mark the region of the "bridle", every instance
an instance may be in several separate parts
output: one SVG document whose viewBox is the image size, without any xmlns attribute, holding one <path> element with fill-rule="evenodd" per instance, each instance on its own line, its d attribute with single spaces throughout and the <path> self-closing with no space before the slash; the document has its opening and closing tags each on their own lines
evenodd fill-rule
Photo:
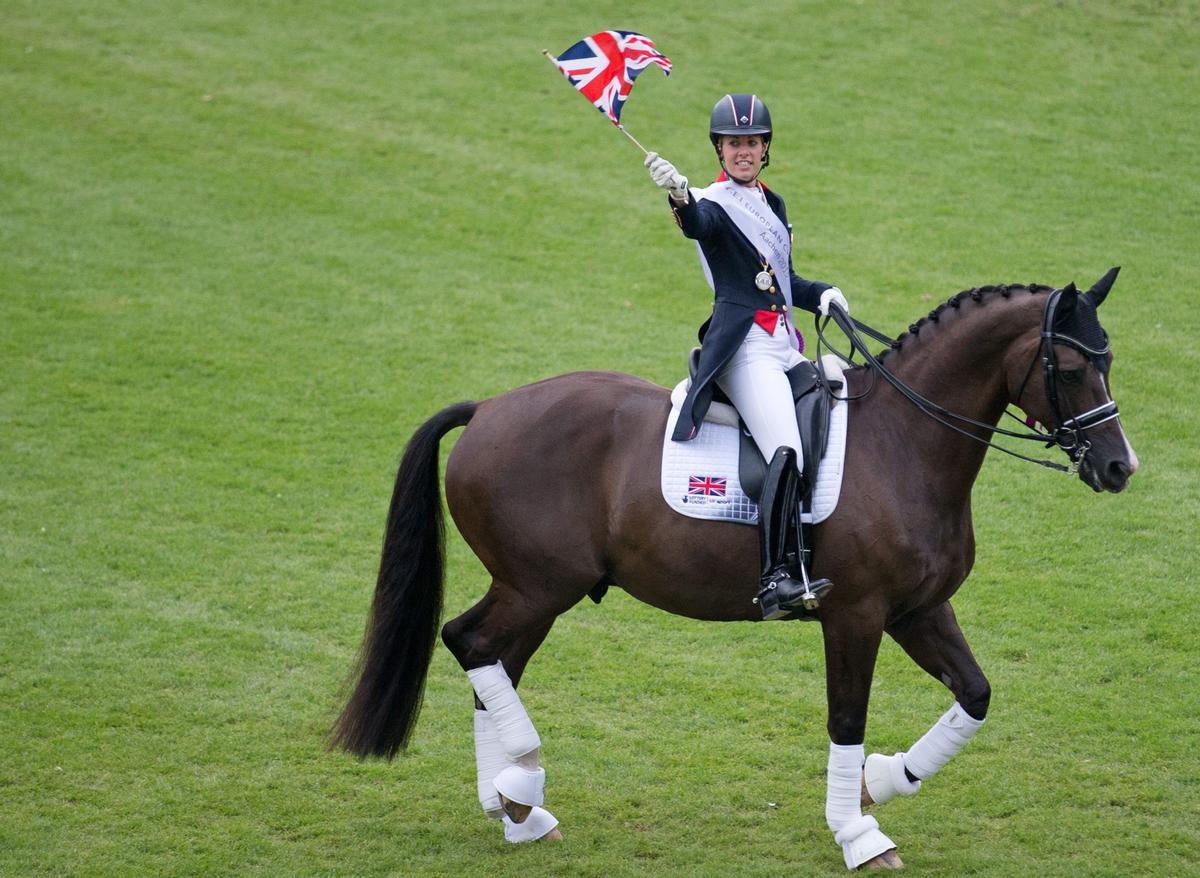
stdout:
<svg viewBox="0 0 1200 878">
<path fill-rule="evenodd" d="M 1064 418 L 1058 394 L 1058 379 L 1059 370 L 1055 344 L 1062 344 L 1076 349 L 1091 361 L 1103 375 L 1104 370 L 1099 364 L 1110 351 L 1108 335 L 1103 330 L 1103 346 L 1099 348 L 1091 347 L 1074 337 L 1054 331 L 1055 315 L 1063 291 L 1059 289 L 1051 293 L 1044 309 L 1041 336 L 1041 354 L 1044 384 L 1051 414 L 1059 425 L 1049 434 L 1055 444 L 1070 456 L 1077 467 L 1091 447 L 1086 437 L 1086 430 L 1118 417 L 1118 405 L 1110 398 L 1106 403 L 1077 416 Z M 1026 381 L 1037 361 L 1036 357 L 1026 375 Z M 1019 405 L 1020 391 L 1016 399 Z"/>
<path fill-rule="evenodd" d="M 1064 289 L 1056 289 L 1050 293 L 1043 311 L 1040 347 L 1031 362 L 1016 398 L 1018 405 L 1029 378 L 1040 359 L 1050 413 L 1057 425 L 1047 432 L 1020 418 L 1006 408 L 1005 414 L 1028 427 L 1030 432 L 1016 432 L 951 412 L 921 395 L 899 379 L 867 349 L 860 331 L 885 344 L 894 345 L 893 340 L 850 317 L 836 304 L 830 305 L 828 318 L 824 321 L 818 316 L 815 321 L 818 344 L 849 361 L 830 345 L 822 330 L 831 318 L 852 343 L 851 358 L 857 350 L 874 374 L 878 374 L 927 416 L 966 437 L 1020 459 L 1071 474 L 1077 473 L 1091 447 L 1085 431 L 1118 417 L 1117 404 L 1112 399 L 1088 412 L 1064 418 L 1058 390 L 1059 367 L 1054 345 L 1062 344 L 1075 348 L 1094 362 L 1107 355 L 1110 349 L 1106 332 L 1103 348 L 1093 348 L 1073 337 L 1055 331 L 1054 326 L 1057 309 Z M 1043 442 L 1047 448 L 1057 445 L 1071 460 L 1070 467 L 1048 460 L 1030 457 L 1006 448 L 963 428 L 960 424 L 1022 440 Z"/>
</svg>

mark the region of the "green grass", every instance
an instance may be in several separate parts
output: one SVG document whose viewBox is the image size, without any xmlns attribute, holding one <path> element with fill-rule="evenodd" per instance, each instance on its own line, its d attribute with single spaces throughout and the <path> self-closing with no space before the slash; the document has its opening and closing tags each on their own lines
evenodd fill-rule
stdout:
<svg viewBox="0 0 1200 878">
<path fill-rule="evenodd" d="M 1082 484 L 1008 460 L 989 459 L 975 491 L 979 560 L 955 607 L 995 691 L 989 723 L 966 751 L 919 794 L 879 812 L 913 872 L 923 875 L 1200 875 L 1200 760 L 1197 756 L 1196 591 L 1196 249 L 1200 236 L 1200 8 L 1194 2 L 838 3 L 623 7 L 445 2 L 427 10 L 386 3 L 6 3 L 0 6 L 0 853 L 0 875 L 840 875 L 844 871 L 822 816 L 826 746 L 821 638 L 815 626 L 706 625 L 661 615 L 617 592 L 564 615 L 531 665 L 521 692 L 544 738 L 550 802 L 569 840 L 562 846 L 506 846 L 475 803 L 469 686 L 444 648 L 437 651 L 413 748 L 394 764 L 363 763 L 322 749 L 363 626 L 396 458 L 413 429 L 439 407 L 579 368 L 619 369 L 672 384 L 710 302 L 698 269 L 632 149 L 540 57 L 600 27 L 623 26 L 650 33 L 677 66 L 669 80 L 647 71 L 624 113 L 630 131 L 699 182 L 713 169 L 704 125 L 723 90 L 758 90 L 778 125 L 768 180 L 789 199 L 801 274 L 838 282 L 860 318 L 894 334 L 960 288 L 999 282 L 1090 283 L 1113 263 L 1124 269 L 1102 315 L 1115 344 L 1114 388 L 1143 468 L 1123 496 L 1094 496 Z M 947 696 L 889 642 L 880 656 L 867 742 L 871 750 L 905 748 L 947 707 Z M 478 600 L 487 579 L 464 545 L 451 536 L 446 618 Z"/>
</svg>

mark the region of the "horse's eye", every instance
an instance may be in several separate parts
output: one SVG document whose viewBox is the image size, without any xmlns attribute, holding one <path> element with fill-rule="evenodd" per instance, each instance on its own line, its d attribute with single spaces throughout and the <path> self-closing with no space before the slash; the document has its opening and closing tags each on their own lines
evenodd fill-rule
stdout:
<svg viewBox="0 0 1200 878">
<path fill-rule="evenodd" d="M 1074 386 L 1078 385 L 1082 382 L 1084 369 L 1073 369 L 1071 370 L 1061 370 L 1060 374 L 1064 384 Z"/>
</svg>

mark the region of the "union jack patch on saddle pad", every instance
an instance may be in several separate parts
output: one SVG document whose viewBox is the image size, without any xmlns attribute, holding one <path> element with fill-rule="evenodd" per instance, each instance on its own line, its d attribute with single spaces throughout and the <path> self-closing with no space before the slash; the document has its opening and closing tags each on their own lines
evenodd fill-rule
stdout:
<svg viewBox="0 0 1200 878">
<path fill-rule="evenodd" d="M 708 476 L 694 476 L 689 476 L 688 495 L 716 496 L 725 497 L 727 488 L 727 478 Z"/>
</svg>

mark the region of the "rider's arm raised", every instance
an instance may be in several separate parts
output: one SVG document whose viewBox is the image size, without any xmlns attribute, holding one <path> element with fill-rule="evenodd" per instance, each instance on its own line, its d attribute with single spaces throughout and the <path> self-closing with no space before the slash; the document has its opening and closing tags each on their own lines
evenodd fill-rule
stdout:
<svg viewBox="0 0 1200 878">
<path fill-rule="evenodd" d="M 668 202 L 675 214 L 676 221 L 684 232 L 685 236 L 695 239 L 702 239 L 709 236 L 715 230 L 714 211 L 719 209 L 710 204 L 700 204 L 689 189 L 687 178 L 680 174 L 671 163 L 653 151 L 646 154 L 645 164 L 655 184 L 667 191 L 669 195 Z"/>
</svg>

